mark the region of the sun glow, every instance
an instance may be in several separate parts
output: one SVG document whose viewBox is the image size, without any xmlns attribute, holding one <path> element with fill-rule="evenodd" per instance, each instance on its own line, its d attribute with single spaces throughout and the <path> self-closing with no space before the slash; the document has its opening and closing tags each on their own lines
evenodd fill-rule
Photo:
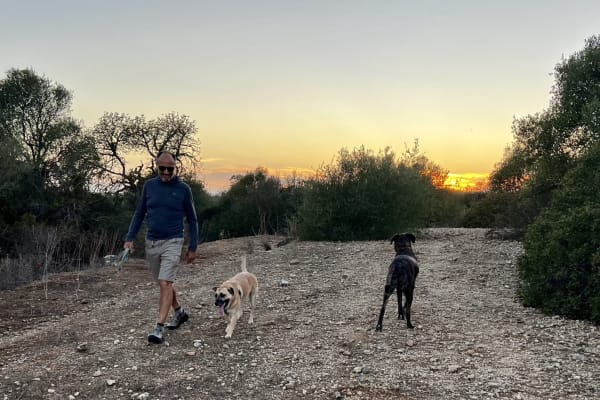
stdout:
<svg viewBox="0 0 600 400">
<path fill-rule="evenodd" d="M 223 166 L 218 168 L 205 168 L 199 174 L 201 179 L 205 184 L 208 191 L 214 194 L 225 192 L 230 189 L 232 176 L 246 173 L 250 173 L 255 169 L 240 167 Z M 488 190 L 488 182 L 489 174 L 477 173 L 449 173 L 445 181 L 439 188 L 459 192 L 482 192 Z M 269 175 L 277 176 L 284 182 L 297 179 L 302 180 L 314 177 L 316 171 L 311 169 L 291 168 L 292 167 L 284 168 L 267 169 Z"/>
<path fill-rule="evenodd" d="M 450 172 L 442 187 L 449 190 L 465 192 L 477 192 L 486 191 L 488 187 L 488 182 L 489 174 L 473 173 L 458 174 Z"/>
</svg>

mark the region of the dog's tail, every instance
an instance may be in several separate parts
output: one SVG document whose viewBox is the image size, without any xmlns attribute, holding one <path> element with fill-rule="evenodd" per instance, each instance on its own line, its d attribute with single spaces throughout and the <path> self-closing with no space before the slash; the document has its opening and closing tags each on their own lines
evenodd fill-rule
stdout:
<svg viewBox="0 0 600 400">
<path fill-rule="evenodd" d="M 247 257 L 246 255 L 242 255 L 241 260 L 241 268 L 242 272 L 247 272 Z"/>
</svg>

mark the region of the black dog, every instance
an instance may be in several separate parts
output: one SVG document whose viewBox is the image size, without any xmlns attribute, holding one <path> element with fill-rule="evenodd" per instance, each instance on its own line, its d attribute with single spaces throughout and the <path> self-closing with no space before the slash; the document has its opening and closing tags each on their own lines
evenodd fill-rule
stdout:
<svg viewBox="0 0 600 400">
<path fill-rule="evenodd" d="M 419 272 L 419 267 L 411 243 L 415 243 L 416 239 L 414 235 L 410 233 L 404 233 L 402 234 L 396 234 L 390 239 L 394 244 L 396 255 L 389 267 L 388 273 L 385 286 L 384 297 L 377 324 L 376 331 L 381 331 L 386 305 L 390 296 L 397 290 L 398 304 L 398 319 L 403 319 L 406 314 L 407 328 L 414 328 L 411 322 L 411 308 L 416 278 Z M 402 305 L 402 295 L 404 294 L 405 300 L 404 308 Z"/>
</svg>

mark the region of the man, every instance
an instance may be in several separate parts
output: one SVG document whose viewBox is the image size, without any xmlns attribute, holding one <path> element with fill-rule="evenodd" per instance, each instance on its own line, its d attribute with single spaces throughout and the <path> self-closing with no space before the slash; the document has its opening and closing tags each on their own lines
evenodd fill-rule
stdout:
<svg viewBox="0 0 600 400">
<path fill-rule="evenodd" d="M 176 173 L 176 160 L 173 154 L 169 152 L 163 151 L 158 154 L 156 161 L 158 176 L 147 181 L 143 187 L 142 194 L 132 219 L 123 248 L 133 251 L 134 247 L 133 242 L 145 218 L 147 223 L 147 234 L 145 246 L 146 257 L 149 267 L 160 288 L 160 295 L 158 319 L 155 327 L 148 337 L 150 343 L 159 344 L 163 342 L 163 333 L 171 306 L 174 311 L 174 318 L 166 325 L 166 329 L 176 329 L 189 319 L 189 315 L 181 306 L 177 298 L 174 283 L 176 276 L 177 267 L 180 261 L 184 239 L 184 216 L 189 224 L 189 243 L 185 258 L 188 264 L 195 260 L 198 240 L 197 219 L 190 187 L 179 179 Z"/>
</svg>

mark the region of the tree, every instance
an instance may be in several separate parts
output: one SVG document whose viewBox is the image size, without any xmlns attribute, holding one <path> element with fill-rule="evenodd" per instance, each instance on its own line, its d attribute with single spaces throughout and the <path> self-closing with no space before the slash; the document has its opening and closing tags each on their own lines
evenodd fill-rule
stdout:
<svg viewBox="0 0 600 400">
<path fill-rule="evenodd" d="M 265 168 L 259 167 L 254 170 L 243 175 L 234 175 L 231 179 L 232 184 L 230 190 L 222 197 L 222 204 L 226 209 L 225 214 L 227 214 L 229 223 L 222 227 L 230 236 L 236 236 L 273 233 L 277 232 L 280 224 L 279 218 L 283 217 L 282 213 L 281 194 L 282 186 L 280 180 L 276 177 L 270 176 Z"/>
<path fill-rule="evenodd" d="M 99 155 L 101 159 L 101 182 L 109 190 L 118 192 L 123 190 L 136 193 L 142 179 L 143 163 L 131 168 L 128 161 L 135 151 L 135 141 L 134 137 L 135 133 L 133 120 L 128 116 L 124 114 L 112 113 L 105 113 L 100 119 L 98 123 L 92 128 L 91 133 L 95 140 Z"/>
<path fill-rule="evenodd" d="M 98 159 L 94 144 L 90 137 L 83 134 L 81 126 L 70 116 L 71 93 L 61 85 L 37 74 L 31 69 L 18 70 L 12 68 L 0 83 L 0 134 L 8 145 L 9 153 L 15 161 L 21 163 L 20 174 L 28 196 L 22 201 L 28 202 L 33 208 L 27 211 L 39 214 L 40 209 L 48 209 L 48 199 L 52 191 L 61 191 L 65 194 L 71 193 L 76 187 L 80 191 L 88 187 L 98 167 Z"/>
<path fill-rule="evenodd" d="M 373 151 L 360 147 L 351 152 L 346 149 L 340 150 L 333 164 L 321 166 L 314 178 L 307 181 L 302 205 L 299 211 L 299 230 L 301 238 L 313 240 L 364 240 L 385 238 L 400 230 L 415 229 L 426 225 L 431 214 L 432 196 L 435 190 L 430 179 L 422 174 L 422 170 L 399 161 L 389 147 L 375 155 Z"/>
<path fill-rule="evenodd" d="M 215 240 L 219 238 L 251 235 L 274 234 L 286 234 L 295 236 L 295 216 L 302 197 L 302 184 L 297 177 L 288 178 L 287 184 L 283 184 L 280 178 L 275 176 L 270 176 L 267 169 L 258 166 L 254 171 L 241 175 L 235 175 L 231 177 L 231 186 L 229 190 L 207 202 L 211 206 L 202 208 L 199 212 L 199 219 L 203 221 L 203 230 L 206 240 Z"/>
<path fill-rule="evenodd" d="M 153 120 L 147 121 L 144 116 L 130 117 L 124 114 L 112 113 L 105 113 L 93 128 L 91 134 L 95 139 L 101 159 L 102 171 L 102 182 L 108 189 L 119 191 L 138 192 L 141 188 L 144 175 L 153 171 L 155 158 L 160 151 L 167 150 L 172 152 L 176 156 L 180 174 L 185 174 L 194 170 L 199 160 L 198 154 L 199 144 L 195 136 L 197 130 L 194 123 L 187 116 L 171 113 Z"/>
<path fill-rule="evenodd" d="M 597 172 L 600 164 L 600 36 L 594 36 L 586 40 L 584 48 L 559 63 L 555 69 L 555 82 L 549 109 L 513 122 L 514 144 L 492 176 L 492 189 L 513 195 L 512 204 L 507 210 L 525 210 L 523 220 L 512 219 L 516 226 L 526 227 L 523 255 L 518 264 L 521 283 L 520 293 L 524 304 L 541 308 L 547 312 L 600 322 L 600 230 L 600 184 Z"/>
<path fill-rule="evenodd" d="M 18 70 L 11 69 L 4 80 L 0 81 L 0 130 L 2 137 L 9 137 L 18 142 L 22 151 L 20 155 L 37 171 L 41 173 L 45 172 L 48 162 L 52 160 L 56 162 L 60 155 L 61 150 L 68 146 L 72 137 L 77 136 L 82 128 L 70 117 L 71 93 L 61 85 L 53 82 L 46 78 L 38 75 L 31 69 Z"/>
<path fill-rule="evenodd" d="M 45 226 L 59 226 L 65 232 L 73 232 L 86 216 L 82 210 L 87 202 L 93 175 L 97 173 L 99 159 L 92 138 L 84 134 L 80 125 L 70 115 L 71 93 L 61 85 L 35 73 L 32 69 L 11 69 L 0 83 L 0 137 L 3 142 L 2 158 L 3 182 L 0 186 L 2 210 L 0 231 L 2 252 L 9 254 L 14 252 L 16 248 L 31 243 L 30 231 L 22 228 L 34 229 Z M 79 235 L 71 235 L 76 240 Z"/>
<path fill-rule="evenodd" d="M 586 40 L 584 48 L 567 59 L 558 64 L 555 70 L 556 83 L 553 90 L 553 97 L 551 108 L 555 116 L 555 129 L 552 142 L 561 152 L 576 156 L 583 153 L 600 140 L 600 35 L 593 36 Z"/>
<path fill-rule="evenodd" d="M 546 179 L 560 178 L 569 169 L 570 163 L 596 143 L 600 137 L 600 36 L 594 36 L 586 40 L 584 49 L 561 61 L 555 68 L 555 83 L 552 90 L 552 98 L 548 109 L 540 113 L 517 120 L 513 124 L 516 145 L 524 155 L 533 174 L 547 173 Z"/>
<path fill-rule="evenodd" d="M 524 150 L 516 145 L 514 145 L 505 149 L 503 158 L 500 162 L 496 164 L 493 172 L 490 177 L 489 184 L 489 189 L 495 192 L 517 193 L 523 188 L 531 171 L 527 167 L 532 163 L 528 159 Z"/>
<path fill-rule="evenodd" d="M 517 193 L 513 197 L 515 204 L 511 209 L 527 209 L 524 219 L 511 221 L 512 226 L 523 228 L 533 221 L 549 203 L 562 178 L 589 149 L 600 141 L 600 36 L 594 36 L 586 40 L 584 49 L 561 61 L 555 68 L 555 82 L 549 108 L 539 113 L 515 120 L 513 126 L 514 141 L 490 177 L 492 191 Z"/>
</svg>

